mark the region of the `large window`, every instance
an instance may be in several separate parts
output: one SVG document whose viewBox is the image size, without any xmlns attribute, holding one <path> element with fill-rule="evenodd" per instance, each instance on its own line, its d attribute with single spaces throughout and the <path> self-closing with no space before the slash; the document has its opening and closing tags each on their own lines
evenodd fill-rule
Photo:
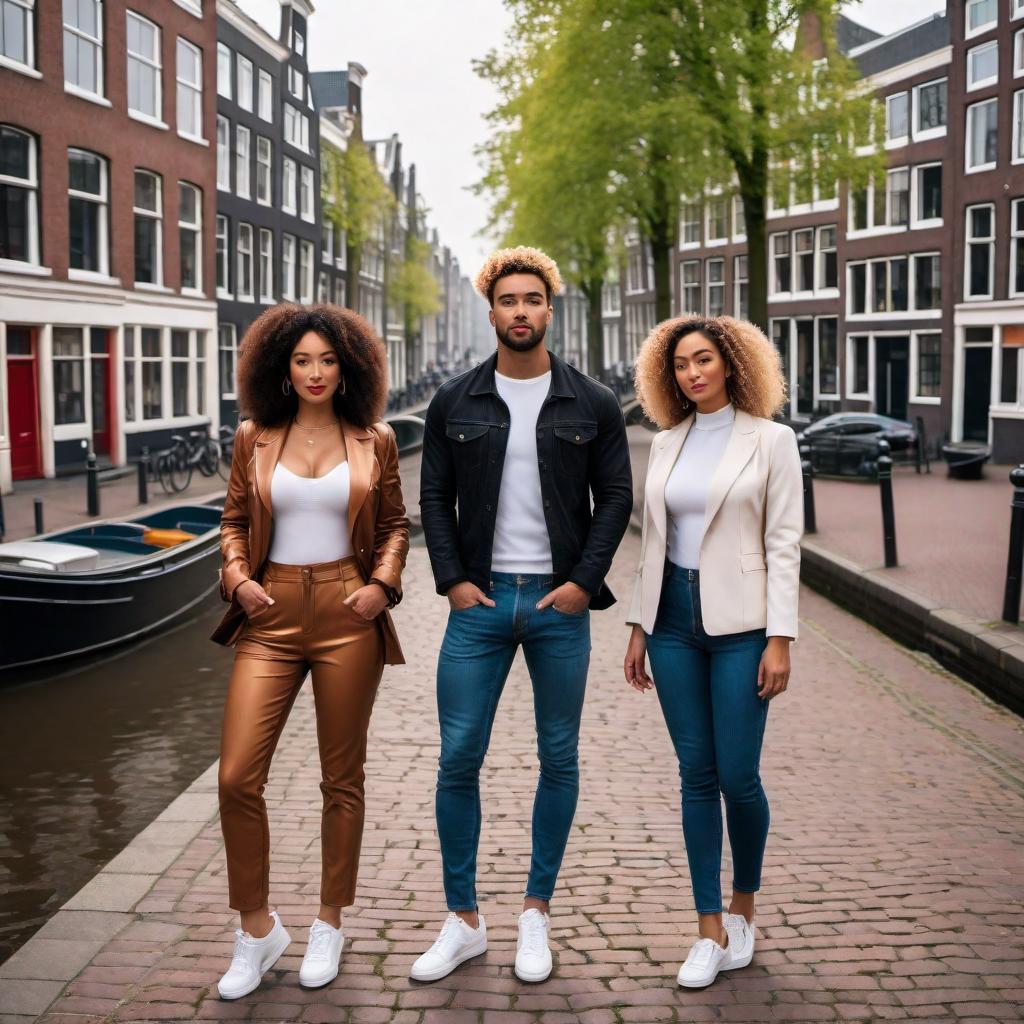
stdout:
<svg viewBox="0 0 1024 1024">
<path fill-rule="evenodd" d="M 282 235 L 281 276 L 281 291 L 282 299 L 286 301 L 295 301 L 295 278 L 296 240 L 293 235 L 285 233 Z"/>
<path fill-rule="evenodd" d="M 284 157 L 282 163 L 282 209 L 287 213 L 296 214 L 298 209 L 297 186 L 297 168 L 294 160 L 288 157 Z"/>
<path fill-rule="evenodd" d="M 736 196 L 733 199 L 733 232 L 734 240 L 740 240 L 745 238 L 746 232 L 745 211 L 742 197 Z"/>
<path fill-rule="evenodd" d="M 35 67 L 34 22 L 34 0 L 0 0 L 0 55 L 7 60 L 31 68 Z"/>
<path fill-rule="evenodd" d="M 1016 163 L 1024 162 L 1024 91 L 1017 91 L 1014 96 L 1011 162 Z"/>
<path fill-rule="evenodd" d="M 772 293 L 788 293 L 791 289 L 791 276 L 790 239 L 788 233 L 784 232 L 770 236 L 772 260 Z"/>
<path fill-rule="evenodd" d="M 906 227 L 909 223 L 910 172 L 906 167 L 887 171 L 887 203 L 888 225 L 892 227 Z"/>
<path fill-rule="evenodd" d="M 820 397 L 839 398 L 837 318 L 823 317 L 817 320 L 818 356 L 817 360 L 818 380 L 818 392 Z"/>
<path fill-rule="evenodd" d="M 177 40 L 177 128 L 179 135 L 199 140 L 202 136 L 202 52 L 195 46 L 180 37 Z"/>
<path fill-rule="evenodd" d="M 914 90 L 914 137 L 919 140 L 944 134 L 947 126 L 948 116 L 948 80 L 944 78 L 939 80 L 916 86 Z"/>
<path fill-rule="evenodd" d="M 941 309 L 941 263 L 939 253 L 932 254 L 917 254 L 912 257 L 914 268 L 914 310 Z"/>
<path fill-rule="evenodd" d="M 298 148 L 308 152 L 309 146 L 309 118 L 289 103 L 284 103 L 284 133 L 285 141 Z"/>
<path fill-rule="evenodd" d="M 995 239 L 994 206 L 989 204 L 967 207 L 967 224 L 966 229 L 967 257 L 965 261 L 965 280 L 964 299 L 990 299 L 994 297 L 994 267 Z"/>
<path fill-rule="evenodd" d="M 161 117 L 161 80 L 160 29 L 156 25 L 131 11 L 127 11 L 127 85 L 128 107 L 130 112 L 159 121 Z"/>
<path fill-rule="evenodd" d="M 699 203 L 692 202 L 682 204 L 680 216 L 680 241 L 681 247 L 700 245 L 701 235 L 701 207 Z"/>
<path fill-rule="evenodd" d="M 996 25 L 997 19 L 998 0 L 966 0 L 966 18 L 965 35 L 969 37 L 988 30 Z"/>
<path fill-rule="evenodd" d="M 186 330 L 171 330 L 171 381 L 172 415 L 177 417 L 189 415 L 189 364 L 190 332 Z"/>
<path fill-rule="evenodd" d="M 237 261 L 236 278 L 237 298 L 251 300 L 254 294 L 253 283 L 253 229 L 250 224 L 239 223 L 237 227 Z"/>
<path fill-rule="evenodd" d="M 272 163 L 273 157 L 271 140 L 265 137 L 257 136 L 256 198 L 258 203 L 265 205 L 272 205 Z"/>
<path fill-rule="evenodd" d="M 136 283 L 162 284 L 162 223 L 161 178 L 156 174 L 142 170 L 136 170 L 134 176 L 134 262 Z"/>
<path fill-rule="evenodd" d="M 160 419 L 163 415 L 163 354 L 162 333 L 159 328 L 142 328 L 140 350 L 142 398 L 142 407 L 143 419 Z"/>
<path fill-rule="evenodd" d="M 11 260 L 34 264 L 39 262 L 38 208 L 37 203 L 38 182 L 36 141 L 33 136 L 8 125 L 0 125 L 0 231 L 0 260 Z"/>
<path fill-rule="evenodd" d="M 814 230 L 810 228 L 793 231 L 793 250 L 795 278 L 793 287 L 795 292 L 805 293 L 814 292 Z"/>
<path fill-rule="evenodd" d="M 272 97 L 273 88 L 271 75 L 261 68 L 258 72 L 258 114 L 261 119 L 267 122 L 273 122 Z"/>
<path fill-rule="evenodd" d="M 914 167 L 914 188 L 916 195 L 914 202 L 914 226 L 936 226 L 942 222 L 942 163 L 936 163 Z"/>
<path fill-rule="evenodd" d="M 196 186 L 179 181 L 179 235 L 180 257 L 180 285 L 182 289 L 201 290 L 201 192 Z"/>
<path fill-rule="evenodd" d="M 54 327 L 52 340 L 54 401 L 54 422 L 58 425 L 74 423 L 81 423 L 85 421 L 84 366 L 85 359 L 84 352 L 83 329 L 78 327 Z"/>
<path fill-rule="evenodd" d="M 700 313 L 702 309 L 701 296 L 700 261 L 696 260 L 684 261 L 681 266 L 682 282 L 682 307 L 684 313 Z"/>
<path fill-rule="evenodd" d="M 749 282 L 748 259 L 746 255 L 734 256 L 734 307 L 735 315 L 740 319 L 747 319 L 749 314 Z"/>
<path fill-rule="evenodd" d="M 969 106 L 967 110 L 966 168 L 968 172 L 986 170 L 996 167 L 998 142 L 997 107 L 997 98 L 992 99 Z"/>
<path fill-rule="evenodd" d="M 260 229 L 259 236 L 259 291 L 261 301 L 273 303 L 274 299 L 273 246 L 273 233 L 267 229 Z"/>
<path fill-rule="evenodd" d="M 994 40 L 968 50 L 967 55 L 967 91 L 978 89 L 995 83 L 998 79 L 998 42 Z"/>
<path fill-rule="evenodd" d="M 236 389 L 237 345 L 235 324 L 230 323 L 220 323 L 218 327 L 220 380 L 220 386 L 222 398 L 231 399 L 235 397 Z"/>
<path fill-rule="evenodd" d="M 728 198 L 721 196 L 708 198 L 706 205 L 707 216 L 706 235 L 706 241 L 708 245 L 719 243 L 726 241 L 729 233 Z"/>
<path fill-rule="evenodd" d="M 241 125 L 236 125 L 236 153 L 235 176 L 235 189 L 238 196 L 246 199 L 250 198 L 250 184 L 252 175 L 251 160 L 251 134 L 249 129 Z"/>
<path fill-rule="evenodd" d="M 861 335 L 848 336 L 848 363 L 850 379 L 847 385 L 848 397 L 868 396 L 869 392 L 870 368 L 870 337 Z"/>
<path fill-rule="evenodd" d="M 817 257 L 818 269 L 817 286 L 818 290 L 838 288 L 838 278 L 836 240 L 836 226 L 824 226 L 817 229 Z"/>
<path fill-rule="evenodd" d="M 216 132 L 217 154 L 216 158 L 217 164 L 216 168 L 218 189 L 230 192 L 231 184 L 230 123 L 226 117 L 218 114 Z"/>
<path fill-rule="evenodd" d="M 893 312 L 906 312 L 909 308 L 908 269 L 909 258 L 903 256 L 885 260 L 873 261 L 871 265 L 872 279 L 872 305 L 871 309 L 872 313 Z"/>
<path fill-rule="evenodd" d="M 65 87 L 73 91 L 79 91 L 96 96 L 103 96 L 103 13 L 101 0 L 63 0 L 64 46 L 63 55 Z"/>
<path fill-rule="evenodd" d="M 230 100 L 233 96 L 232 83 L 232 51 L 223 43 L 217 43 L 217 90 L 218 94 Z"/>
<path fill-rule="evenodd" d="M 1024 295 L 1024 199 L 1016 199 L 1012 202 L 1011 210 L 1010 281 L 1010 296 L 1016 296 Z"/>
<path fill-rule="evenodd" d="M 913 397 L 917 399 L 939 398 L 941 379 L 941 335 L 937 333 L 916 334 L 917 357 L 916 362 L 916 386 Z"/>
<path fill-rule="evenodd" d="M 908 138 L 909 116 L 908 92 L 901 92 L 886 98 L 886 136 L 887 142 L 895 145 L 904 142 Z"/>
<path fill-rule="evenodd" d="M 311 167 L 303 166 L 300 170 L 301 174 L 300 187 L 300 215 L 302 219 L 312 223 L 315 219 L 314 208 L 314 172 Z"/>
<path fill-rule="evenodd" d="M 248 111 L 253 111 L 253 65 L 251 61 L 239 54 L 236 58 L 237 82 L 237 102 L 240 107 Z"/>
<path fill-rule="evenodd" d="M 229 295 L 229 230 L 227 217 L 223 215 L 217 215 L 216 220 L 216 286 L 218 294 Z"/>
<path fill-rule="evenodd" d="M 725 287 L 724 282 L 724 260 L 720 258 L 706 260 L 707 290 L 707 316 L 714 317 L 721 316 L 724 312 Z"/>
<path fill-rule="evenodd" d="M 108 275 L 107 213 L 108 197 L 107 162 L 97 155 L 83 150 L 69 149 L 69 266 L 73 269 Z"/>
<path fill-rule="evenodd" d="M 299 301 L 303 303 L 309 303 L 313 302 L 314 276 L 314 256 L 315 248 L 313 242 L 303 239 L 300 243 L 299 256 L 299 286 L 300 290 Z"/>
</svg>

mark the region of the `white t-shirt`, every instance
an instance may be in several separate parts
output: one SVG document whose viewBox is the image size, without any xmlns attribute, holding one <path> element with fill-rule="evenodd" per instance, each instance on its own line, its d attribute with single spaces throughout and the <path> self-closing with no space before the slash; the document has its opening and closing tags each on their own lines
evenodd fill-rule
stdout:
<svg viewBox="0 0 1024 1024">
<path fill-rule="evenodd" d="M 510 411 L 509 437 L 504 461 L 493 540 L 492 568 L 496 573 L 548 574 L 552 573 L 552 555 L 543 506 L 538 459 L 536 430 L 539 413 L 549 391 L 551 376 L 550 371 L 539 377 L 521 380 L 495 373 L 496 388 Z"/>
<path fill-rule="evenodd" d="M 269 560 L 289 565 L 306 565 L 338 560 L 353 555 L 348 520 L 348 510 L 350 494 L 350 472 L 347 459 L 322 476 L 314 478 L 301 477 L 289 470 L 279 461 L 272 476 L 271 493 L 274 527 Z"/>
<path fill-rule="evenodd" d="M 730 439 L 736 411 L 730 404 L 711 414 L 696 413 L 695 423 L 691 426 L 665 487 L 665 503 L 669 518 L 668 559 L 681 568 L 699 569 L 700 548 L 703 539 L 705 514 L 711 481 Z"/>
</svg>

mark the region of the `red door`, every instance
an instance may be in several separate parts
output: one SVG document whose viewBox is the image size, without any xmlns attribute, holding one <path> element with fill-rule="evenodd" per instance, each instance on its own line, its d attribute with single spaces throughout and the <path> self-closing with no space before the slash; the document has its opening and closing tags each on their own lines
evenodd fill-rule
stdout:
<svg viewBox="0 0 1024 1024">
<path fill-rule="evenodd" d="M 99 456 L 107 456 L 110 452 L 113 412 L 110 397 L 112 391 L 111 382 L 111 361 L 109 355 L 109 332 L 101 328 L 91 328 L 90 333 L 90 360 L 93 434 L 92 439 L 92 450 Z"/>
<path fill-rule="evenodd" d="M 7 387 L 11 444 L 12 476 L 14 480 L 36 478 L 42 475 L 41 457 L 39 441 L 39 421 L 37 371 L 35 355 L 35 331 L 30 328 L 9 326 L 7 333 L 7 352 L 8 356 Z"/>
</svg>

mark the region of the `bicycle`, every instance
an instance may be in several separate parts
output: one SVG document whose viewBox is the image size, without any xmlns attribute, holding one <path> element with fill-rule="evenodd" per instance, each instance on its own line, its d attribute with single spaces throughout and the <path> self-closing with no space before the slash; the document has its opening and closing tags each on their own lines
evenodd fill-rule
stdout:
<svg viewBox="0 0 1024 1024">
<path fill-rule="evenodd" d="M 166 491 L 170 485 L 170 492 L 180 493 L 190 485 L 194 471 L 197 467 L 203 476 L 208 477 L 218 474 L 223 480 L 225 476 L 219 443 L 208 436 L 206 430 L 194 430 L 189 432 L 187 437 L 182 435 L 172 435 L 170 448 L 160 454 L 157 460 L 157 470 L 160 481 Z"/>
</svg>

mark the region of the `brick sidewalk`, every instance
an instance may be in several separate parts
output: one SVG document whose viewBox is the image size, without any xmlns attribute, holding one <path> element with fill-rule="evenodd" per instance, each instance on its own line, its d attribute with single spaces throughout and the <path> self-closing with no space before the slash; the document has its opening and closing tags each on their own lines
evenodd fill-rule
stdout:
<svg viewBox="0 0 1024 1024">
<path fill-rule="evenodd" d="M 90 964 L 66 986 L 17 953 L 0 974 L 39 980 L 20 982 L 27 1001 L 56 995 L 45 1022 L 247 1019 L 285 1021 L 423 1024 L 707 1021 L 762 1022 L 904 1020 L 951 1022 L 1019 1020 L 1024 1012 L 1024 734 L 1020 720 L 984 700 L 973 690 L 805 589 L 802 596 L 803 638 L 794 651 L 794 684 L 771 709 L 763 769 L 773 815 L 758 922 L 760 938 L 754 964 L 701 991 L 679 990 L 674 975 L 695 933 L 678 810 L 678 777 L 656 698 L 628 690 L 619 670 L 626 637 L 621 607 L 595 615 L 593 665 L 583 727 L 581 798 L 552 917 L 556 969 L 547 984 L 519 984 L 512 972 L 516 916 L 529 859 L 529 823 L 536 767 L 529 683 L 518 659 L 500 708 L 483 780 L 485 819 L 480 852 L 480 891 L 491 943 L 488 954 L 437 984 L 421 986 L 407 980 L 409 963 L 432 941 L 444 912 L 432 808 L 437 749 L 432 672 L 447 605 L 433 595 L 424 550 L 413 550 L 398 622 L 410 665 L 387 671 L 373 719 L 367 779 L 368 812 L 358 903 L 346 916 L 347 945 L 341 976 L 323 991 L 307 992 L 296 981 L 306 930 L 316 909 L 319 874 L 319 773 L 310 694 L 300 696 L 281 743 L 267 792 L 274 848 L 272 882 L 275 903 L 296 941 L 255 994 L 232 1004 L 217 1000 L 215 985 L 230 956 L 233 919 L 225 905 L 226 878 L 210 772 L 182 799 L 199 820 L 188 842 L 165 868 L 130 848 L 120 859 L 123 872 L 156 870 L 156 875 L 102 875 L 70 905 L 86 909 L 61 912 L 62 931 L 46 938 L 55 955 L 62 938 L 88 941 L 117 917 L 120 934 L 98 943 Z M 627 537 L 610 581 L 620 598 L 626 596 L 639 542 Z M 145 878 L 137 894 L 126 894 L 130 878 Z"/>
</svg>

